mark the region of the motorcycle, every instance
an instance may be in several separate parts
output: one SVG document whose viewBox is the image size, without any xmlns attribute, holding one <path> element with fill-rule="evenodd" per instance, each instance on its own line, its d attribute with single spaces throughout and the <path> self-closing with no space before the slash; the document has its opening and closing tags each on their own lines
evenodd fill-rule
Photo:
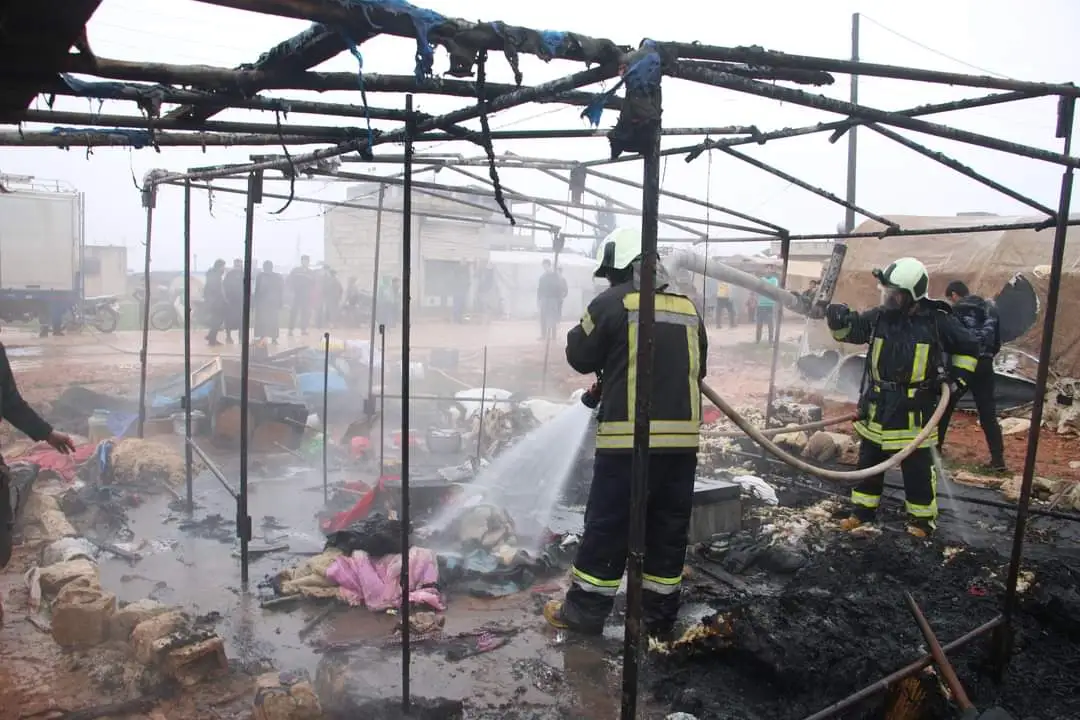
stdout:
<svg viewBox="0 0 1080 720">
<path fill-rule="evenodd" d="M 113 295 L 84 298 L 81 307 L 81 313 L 84 324 L 89 324 L 100 332 L 107 334 L 114 332 L 118 327 L 120 316 L 120 309 L 118 296 Z"/>
<path fill-rule="evenodd" d="M 173 293 L 172 301 L 160 300 L 153 303 L 150 310 L 150 325 L 154 330 L 161 331 L 171 330 L 175 327 L 183 327 L 185 312 L 182 292 Z M 192 299 L 192 325 L 194 326 L 205 321 L 202 310 L 203 302 Z"/>
</svg>

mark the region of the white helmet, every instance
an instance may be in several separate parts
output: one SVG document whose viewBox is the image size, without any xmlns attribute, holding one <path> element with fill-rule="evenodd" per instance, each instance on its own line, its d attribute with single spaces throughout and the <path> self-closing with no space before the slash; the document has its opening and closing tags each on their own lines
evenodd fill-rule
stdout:
<svg viewBox="0 0 1080 720">
<path fill-rule="evenodd" d="M 641 255 L 642 242 L 640 228 L 620 228 L 612 231 L 601 243 L 597 252 L 597 260 L 598 266 L 594 274 L 595 277 L 606 277 L 611 270 L 624 270 L 630 267 Z"/>
<path fill-rule="evenodd" d="M 877 269 L 872 272 L 882 286 L 891 289 L 907 291 L 915 301 L 921 300 L 927 297 L 929 278 L 928 272 L 924 264 L 915 258 L 905 257 L 895 261 L 884 270 Z"/>
</svg>

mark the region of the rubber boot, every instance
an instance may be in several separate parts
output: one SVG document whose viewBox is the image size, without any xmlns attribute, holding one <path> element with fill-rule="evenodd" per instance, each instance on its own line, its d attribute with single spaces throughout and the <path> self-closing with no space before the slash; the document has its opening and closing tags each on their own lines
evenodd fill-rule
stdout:
<svg viewBox="0 0 1080 720">
<path fill-rule="evenodd" d="M 600 635 L 603 631 L 602 625 L 597 627 L 587 626 L 574 622 L 565 616 L 564 611 L 564 605 L 563 601 L 557 600 L 553 600 L 546 603 L 543 609 L 543 614 L 546 621 L 554 628 L 560 630 L 566 630 L 587 635 Z"/>
<path fill-rule="evenodd" d="M 906 529 L 909 534 L 917 538 L 924 539 L 929 539 L 934 533 L 936 529 L 936 525 L 935 521 L 930 519 L 909 517 Z"/>
<path fill-rule="evenodd" d="M 842 531 L 849 532 L 863 526 L 874 522 L 876 515 L 874 511 L 857 507 L 853 513 L 848 517 L 840 521 L 839 527 Z"/>
</svg>

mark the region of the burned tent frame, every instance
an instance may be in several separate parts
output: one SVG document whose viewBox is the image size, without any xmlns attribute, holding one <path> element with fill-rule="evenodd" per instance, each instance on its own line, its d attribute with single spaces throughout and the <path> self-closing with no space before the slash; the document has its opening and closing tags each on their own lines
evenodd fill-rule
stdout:
<svg viewBox="0 0 1080 720">
<path fill-rule="evenodd" d="M 781 240 L 786 266 L 792 240 L 991 231 L 1012 227 L 1055 228 L 1050 279 L 1034 405 L 1002 615 L 953 643 L 951 647 L 994 630 L 1000 670 L 1010 654 L 1011 622 L 1017 603 L 1017 583 L 1031 496 L 1058 301 L 1074 171 L 1080 160 L 1070 154 L 1074 104 L 1080 90 L 1070 84 L 1046 84 L 781 53 L 754 48 L 646 41 L 637 49 L 586 36 L 448 18 L 400 0 L 202 0 L 208 4 L 315 21 L 309 29 L 269 50 L 254 64 L 233 69 L 130 63 L 94 57 L 84 39 L 77 54 L 64 54 L 79 38 L 69 21 L 31 21 L 24 7 L 14 17 L 11 37 L 19 36 L 19 21 L 50 36 L 49 54 L 31 67 L 10 48 L 0 48 L 12 60 L 4 65 L 15 81 L 0 96 L 0 121 L 80 124 L 87 127 L 0 134 L 0 145 L 61 147 L 119 145 L 132 147 L 335 144 L 313 152 L 185 173 L 153 172 L 144 180 L 143 199 L 147 212 L 147 275 L 154 206 L 159 185 L 184 185 L 185 270 L 190 271 L 190 193 L 193 183 L 238 176 L 247 179 L 246 199 L 244 332 L 248 329 L 254 206 L 263 199 L 264 171 L 284 169 L 294 174 L 357 151 L 367 161 L 405 165 L 403 215 L 412 216 L 411 191 L 433 191 L 413 181 L 414 143 L 458 138 L 484 147 L 488 163 L 442 155 L 442 166 L 489 165 L 494 196 L 521 197 L 500 188 L 491 139 L 595 136 L 593 131 L 490 132 L 486 123 L 490 113 L 534 101 L 583 105 L 595 125 L 603 108 L 620 110 L 619 122 L 609 135 L 613 157 L 578 163 L 503 159 L 502 166 L 532 166 L 551 176 L 561 169 L 642 189 L 643 289 L 632 489 L 632 512 L 622 718 L 635 717 L 640 636 L 644 498 L 646 489 L 653 310 L 650 271 L 656 264 L 661 195 L 699 204 L 759 226 L 739 228 Z M 884 223 L 882 233 L 797 235 L 773 223 L 660 188 L 660 157 L 681 154 L 688 162 L 715 148 L 852 210 L 851 204 L 731 148 L 830 131 L 831 142 L 865 124 L 874 131 L 1045 214 L 1040 222 L 909 231 L 858 207 L 854 210 Z M 687 129 L 686 134 L 708 134 L 703 143 L 660 150 L 661 124 L 661 79 L 664 75 L 837 113 L 841 121 L 761 133 L 757 128 Z M 1054 210 L 890 129 L 899 128 L 1064 166 L 1058 207 Z M 1065 142 L 1060 154 L 920 119 L 935 114 L 1045 96 L 1059 97 L 1057 136 Z M 893 112 L 833 99 L 776 83 L 830 84 L 834 72 L 1005 91 L 981 97 Z M 412 38 L 417 42 L 417 77 L 312 73 L 309 69 L 380 34 Z M 39 93 L 135 101 L 147 117 L 134 118 L 26 111 L 27 104 Z M 596 65 L 591 69 L 534 87 L 522 86 L 517 60 L 521 53 Z M 302 102 L 259 96 L 258 91 L 271 88 L 360 90 L 361 105 Z M 480 102 L 435 118 L 412 111 L 412 92 L 478 98 Z M 364 119 L 364 129 L 282 125 L 281 115 L 288 111 Z M 504 52 L 516 75 L 517 87 L 485 83 L 484 73 L 488 52 Z M 208 119 L 228 107 L 275 111 L 276 124 L 222 123 Z M 812 717 L 826 718 L 930 662 L 926 658 Z M 246 515 L 247 435 L 242 432 L 238 530 L 245 550 L 251 521 Z M 643 181 L 639 184 L 594 170 L 601 165 L 643 159 Z M 369 108 L 366 93 L 410 92 L 405 110 Z M 477 81 L 433 79 L 431 62 L 436 45 L 451 52 L 451 76 Z M 626 97 L 586 94 L 578 89 L 622 75 Z M 409 709 L 409 625 L 403 617 L 403 707 Z M 409 525 L 407 443 L 403 443 L 403 529 Z M 376 145 L 403 143 L 404 158 L 371 156 Z M 380 134 L 368 129 L 370 119 L 403 121 L 403 127 Z M 403 269 L 408 275 L 411 222 L 405 220 Z M 145 394 L 147 324 L 144 310 L 141 393 Z M 190 370 L 190 309 L 185 320 L 185 356 Z M 78 21 L 88 18 L 98 3 L 79 2 Z M 407 359 L 410 345 L 406 297 L 403 354 Z M 242 380 L 241 419 L 246 425 L 247 383 Z M 459 123 L 479 117 L 482 131 L 464 129 Z M 83 82 L 63 73 L 92 75 L 109 81 Z M 402 396 L 409 398 L 407 360 L 402 376 Z M 241 366 L 246 380 L 250 356 L 244 343 Z M 192 458 L 189 408 L 187 423 L 189 472 Z M 692 218 L 669 218 L 683 231 Z M 183 104 L 162 116 L 161 103 Z M 403 437 L 408 431 L 408 411 L 403 415 Z M 241 572 L 247 578 L 246 551 Z"/>
</svg>

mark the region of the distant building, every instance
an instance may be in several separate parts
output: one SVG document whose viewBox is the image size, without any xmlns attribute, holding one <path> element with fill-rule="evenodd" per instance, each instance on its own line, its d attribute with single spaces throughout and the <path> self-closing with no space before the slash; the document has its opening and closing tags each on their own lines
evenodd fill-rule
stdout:
<svg viewBox="0 0 1080 720">
<path fill-rule="evenodd" d="M 127 264 L 127 250 L 126 246 L 106 245 L 85 245 L 82 269 L 83 276 L 84 296 L 91 297 L 109 295 L 124 296 L 128 293 Z"/>
<path fill-rule="evenodd" d="M 412 295 L 419 308 L 446 307 L 466 274 L 469 279 L 469 297 L 475 293 L 478 269 L 486 265 L 494 248 L 530 247 L 534 244 L 533 231 L 515 230 L 491 197 L 441 191 L 437 197 L 414 188 L 412 203 Z M 346 201 L 365 208 L 330 206 L 324 215 L 324 255 L 327 265 L 334 269 L 344 285 L 354 276 L 362 289 L 370 290 L 373 278 L 379 184 L 373 182 L 348 186 Z M 379 275 L 381 284 L 402 276 L 402 187 L 387 185 L 385 191 L 380 240 Z M 516 220 L 529 224 L 534 213 L 518 214 L 522 207 L 516 204 L 512 209 Z M 451 197 L 470 203 L 455 202 Z"/>
</svg>

